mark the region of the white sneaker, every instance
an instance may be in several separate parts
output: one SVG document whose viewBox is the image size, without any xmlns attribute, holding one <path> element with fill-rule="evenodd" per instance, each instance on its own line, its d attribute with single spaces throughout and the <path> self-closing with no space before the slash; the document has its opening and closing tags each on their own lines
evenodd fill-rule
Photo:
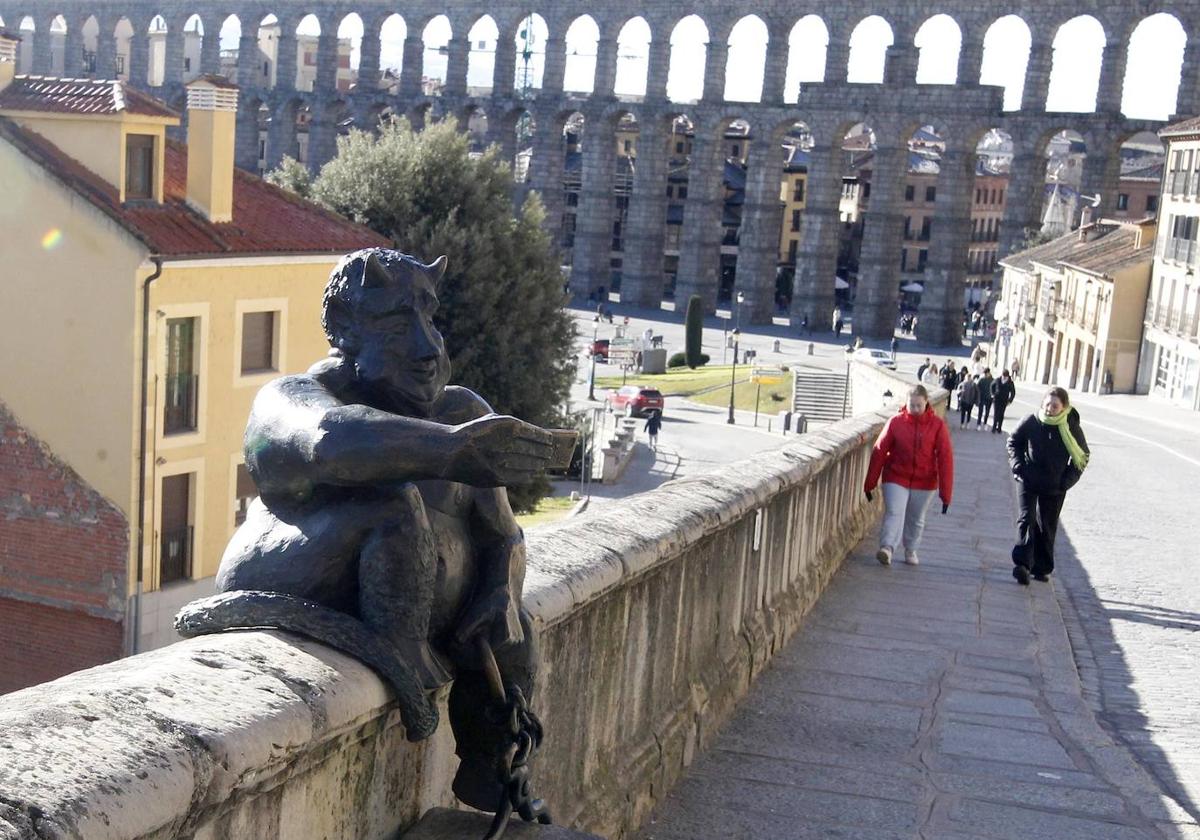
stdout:
<svg viewBox="0 0 1200 840">
<path fill-rule="evenodd" d="M 893 551 L 891 547 L 887 546 L 881 546 L 876 553 L 877 560 L 883 565 L 890 565 Z"/>
<path fill-rule="evenodd" d="M 905 563 L 909 565 L 919 565 L 919 559 L 917 553 L 912 550 L 905 550 Z"/>
</svg>

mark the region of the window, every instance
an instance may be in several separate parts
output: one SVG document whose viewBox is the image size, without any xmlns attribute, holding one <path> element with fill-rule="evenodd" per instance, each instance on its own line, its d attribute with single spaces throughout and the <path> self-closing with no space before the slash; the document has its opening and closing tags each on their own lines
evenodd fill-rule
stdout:
<svg viewBox="0 0 1200 840">
<path fill-rule="evenodd" d="M 801 217 L 802 210 L 793 210 L 791 216 L 791 231 L 796 232 L 800 231 Z"/>
<path fill-rule="evenodd" d="M 915 186 L 910 184 L 905 187 L 905 201 L 910 202 L 914 201 L 915 195 Z"/>
<path fill-rule="evenodd" d="M 904 220 L 903 239 L 912 239 L 912 217 L 908 216 L 905 216 Z"/>
<path fill-rule="evenodd" d="M 682 154 L 684 151 L 684 144 L 681 140 L 675 144 L 675 152 L 678 154 Z"/>
<path fill-rule="evenodd" d="M 735 158 L 740 157 L 740 144 L 736 143 L 732 145 L 732 151 L 731 156 Z"/>
<path fill-rule="evenodd" d="M 1157 212 L 1159 197 L 1156 195 L 1149 195 L 1146 197 L 1145 208 L 1146 212 Z"/>
<path fill-rule="evenodd" d="M 191 65 L 191 58 L 186 56 L 184 58 L 184 69 L 185 73 L 190 73 L 192 68 Z M 90 65 L 88 68 L 89 72 L 95 72 L 95 53 L 90 53 L 91 58 Z"/>
<path fill-rule="evenodd" d="M 234 507 L 235 511 L 234 517 L 235 525 L 240 525 L 245 521 L 249 505 L 258 497 L 258 492 L 246 465 L 242 463 L 237 465 L 236 475 Z"/>
<path fill-rule="evenodd" d="M 195 368 L 195 352 L 196 318 L 173 318 L 167 320 L 167 355 L 163 425 L 164 435 L 195 431 L 197 427 L 198 377 Z"/>
<path fill-rule="evenodd" d="M 928 186 L 925 191 L 925 201 L 928 203 L 933 203 L 936 198 L 936 187 L 932 186 Z"/>
<path fill-rule="evenodd" d="M 982 203 L 981 195 L 983 194 L 983 190 L 980 188 L 976 188 L 975 193 L 975 202 L 977 205 Z"/>
<path fill-rule="evenodd" d="M 243 313 L 242 319 L 241 352 L 241 371 L 242 375 L 277 370 L 277 352 L 276 341 L 278 313 L 273 311 Z"/>
<path fill-rule="evenodd" d="M 192 486 L 192 473 L 184 473 L 164 477 L 161 483 L 160 542 L 159 567 L 160 586 L 191 578 L 192 573 L 192 554 L 193 534 L 191 492 Z"/>
<path fill-rule="evenodd" d="M 798 240 L 793 239 L 788 242 L 788 252 L 787 261 L 790 263 L 795 264 L 797 258 L 798 244 Z"/>
<path fill-rule="evenodd" d="M 669 184 L 666 189 L 666 194 L 668 198 L 674 198 L 674 188 Z"/>
<path fill-rule="evenodd" d="M 861 191 L 861 198 L 864 200 L 870 198 L 871 188 L 871 184 L 868 182 L 863 185 Z"/>
<path fill-rule="evenodd" d="M 919 238 L 923 241 L 927 241 L 930 239 L 931 229 L 931 217 L 924 217 L 922 220 L 921 232 Z"/>
<path fill-rule="evenodd" d="M 1127 211 L 1129 203 L 1129 195 L 1124 193 L 1119 193 L 1117 198 L 1116 207 L 1117 211 Z"/>
<path fill-rule="evenodd" d="M 623 141 L 623 149 L 626 154 L 630 153 L 632 145 L 632 141 L 627 139 Z"/>
<path fill-rule="evenodd" d="M 154 144 L 154 135 L 129 134 L 126 138 L 126 165 L 125 194 L 126 200 L 149 199 L 154 198 L 154 173 L 155 167 Z"/>
<path fill-rule="evenodd" d="M 917 271 L 922 272 L 925 270 L 928 256 L 928 249 L 921 249 L 918 253 L 918 260 Z"/>
<path fill-rule="evenodd" d="M 793 193 L 793 202 L 803 202 L 805 199 L 805 179 L 798 179 L 794 182 Z"/>
<path fill-rule="evenodd" d="M 677 191 L 677 197 L 680 199 L 687 199 L 688 190 L 687 186 L 680 186 Z"/>
<path fill-rule="evenodd" d="M 573 192 L 569 192 L 566 197 L 566 202 L 567 206 L 572 207 L 576 207 L 578 204 L 578 193 Z"/>
</svg>

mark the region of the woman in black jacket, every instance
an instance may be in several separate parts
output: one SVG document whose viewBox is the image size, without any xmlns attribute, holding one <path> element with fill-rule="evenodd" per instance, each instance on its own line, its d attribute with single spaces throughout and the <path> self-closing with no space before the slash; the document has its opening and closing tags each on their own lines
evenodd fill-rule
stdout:
<svg viewBox="0 0 1200 840">
<path fill-rule="evenodd" d="M 1012 552 L 1014 578 L 1023 585 L 1028 585 L 1030 577 L 1045 582 L 1054 567 L 1054 545 L 1059 517 L 1066 493 L 1079 479 L 1087 464 L 1090 451 L 1080 425 L 1078 412 L 1070 406 L 1066 389 L 1054 387 L 1047 392 L 1040 409 L 1023 420 L 1009 438 L 1007 444 L 1010 463 L 1019 491 L 1018 541 Z"/>
</svg>

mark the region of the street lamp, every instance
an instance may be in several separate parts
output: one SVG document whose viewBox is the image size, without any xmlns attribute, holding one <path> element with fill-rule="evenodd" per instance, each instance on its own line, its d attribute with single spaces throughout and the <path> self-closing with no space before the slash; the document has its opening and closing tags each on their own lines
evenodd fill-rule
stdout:
<svg viewBox="0 0 1200 840">
<path fill-rule="evenodd" d="M 739 351 L 738 346 L 740 335 L 740 331 L 735 327 L 731 334 L 733 338 L 734 344 L 733 364 L 731 371 L 730 397 L 727 424 L 735 424 L 734 409 L 734 395 L 736 371 L 737 360 Z M 739 294 L 739 304 L 741 301 L 741 295 Z"/>
<path fill-rule="evenodd" d="M 744 292 L 738 291 L 736 295 L 736 301 L 737 307 L 735 319 L 735 331 L 740 328 L 740 308 L 745 299 Z"/>
<path fill-rule="evenodd" d="M 594 324 L 593 339 L 593 343 L 591 349 L 591 365 L 589 379 L 589 389 L 588 400 L 593 401 L 596 399 L 594 395 L 595 368 L 596 364 L 596 343 L 598 336 L 599 316 L 596 316 L 596 323 Z"/>
</svg>

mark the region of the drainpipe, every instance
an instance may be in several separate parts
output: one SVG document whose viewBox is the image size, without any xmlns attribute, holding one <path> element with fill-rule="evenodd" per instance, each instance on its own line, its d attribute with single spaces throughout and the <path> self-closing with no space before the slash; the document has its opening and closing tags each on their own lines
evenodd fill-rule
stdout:
<svg viewBox="0 0 1200 840">
<path fill-rule="evenodd" d="M 162 274 L 163 258 L 153 254 L 150 258 L 155 267 L 155 271 L 144 280 L 142 292 L 142 312 L 141 363 L 139 397 L 139 480 L 137 510 L 137 559 L 132 641 L 130 647 L 131 654 L 137 654 L 140 635 L 144 557 L 145 506 L 147 471 L 145 466 L 147 445 L 147 398 L 149 341 L 148 334 L 150 303 L 150 285 Z"/>
</svg>

